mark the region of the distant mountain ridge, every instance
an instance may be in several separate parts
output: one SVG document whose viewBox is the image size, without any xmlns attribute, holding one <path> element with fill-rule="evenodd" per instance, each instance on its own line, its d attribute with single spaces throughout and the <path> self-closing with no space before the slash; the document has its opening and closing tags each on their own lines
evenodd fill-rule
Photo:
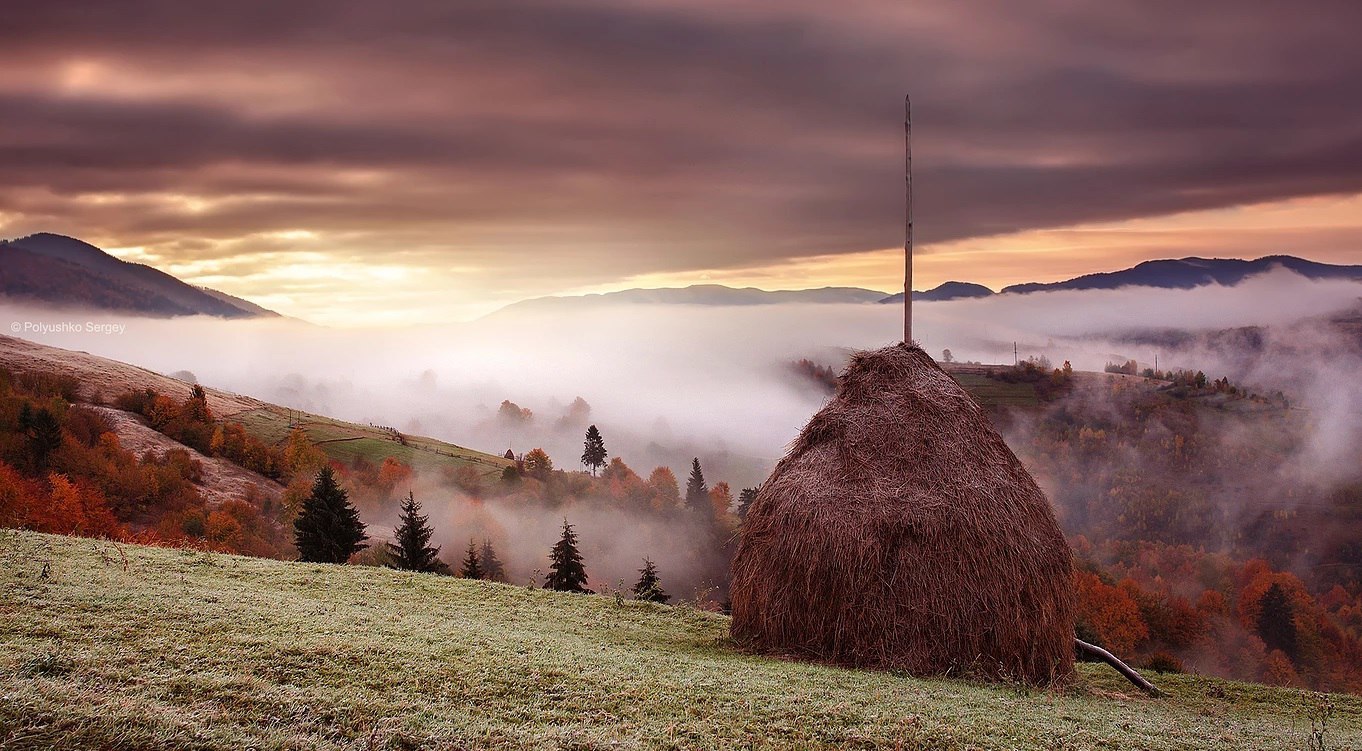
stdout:
<svg viewBox="0 0 1362 751">
<path fill-rule="evenodd" d="M 924 291 L 914 290 L 913 301 L 944 301 L 958 299 L 966 299 L 992 296 L 996 293 L 991 289 L 982 285 L 968 282 L 948 281 L 930 290 Z M 904 297 L 903 293 L 899 292 L 877 301 L 883 303 L 901 303 Z"/>
<path fill-rule="evenodd" d="M 997 292 L 984 285 L 959 281 L 948 281 L 930 290 L 914 291 L 914 301 L 925 302 L 982 298 L 1000 294 L 1025 294 L 1048 291 L 1113 289 L 1132 286 L 1171 289 L 1190 289 L 1210 284 L 1232 285 L 1277 268 L 1283 268 L 1311 279 L 1341 279 L 1362 281 L 1362 265 L 1340 265 L 1321 263 L 1286 255 L 1273 255 L 1252 260 L 1191 258 L 1146 261 L 1123 270 L 1090 274 L 1063 281 L 1048 283 L 1033 282 L 1008 286 Z M 902 303 L 903 292 L 889 294 L 856 287 L 829 287 L 820 289 L 768 291 L 755 288 L 733 288 L 712 283 L 681 288 L 632 289 L 602 294 L 534 298 L 509 305 L 495 312 L 574 308 L 613 303 L 712 305 L 753 305 L 789 302 L 814 303 Z"/>
<path fill-rule="evenodd" d="M 746 306 L 788 303 L 834 304 L 839 303 L 873 303 L 885 298 L 885 292 L 853 287 L 829 287 L 805 290 L 785 290 L 771 291 L 754 288 L 735 288 L 714 284 L 703 284 L 679 288 L 632 289 L 615 292 L 590 294 L 579 296 L 554 296 L 534 298 L 511 304 L 491 314 L 548 310 L 620 303 L 655 305 Z"/>
<path fill-rule="evenodd" d="M 162 317 L 204 315 L 222 318 L 275 317 L 277 313 L 218 291 L 195 287 L 153 267 L 124 261 L 78 239 L 50 233 L 39 233 L 0 243 L 0 296 L 41 302 L 56 306 L 133 313 Z"/>
<path fill-rule="evenodd" d="M 1083 275 L 1069 280 L 1051 283 L 1025 283 L 1005 287 L 1000 294 L 1066 290 L 1116 289 L 1120 287 L 1137 286 L 1171 289 L 1189 289 L 1210 284 L 1234 285 L 1248 278 L 1281 267 L 1311 279 L 1339 279 L 1362 280 L 1362 266 L 1325 264 L 1287 255 L 1273 255 L 1252 260 L 1230 259 L 1208 259 L 1197 257 L 1146 261 L 1124 270 Z"/>
</svg>

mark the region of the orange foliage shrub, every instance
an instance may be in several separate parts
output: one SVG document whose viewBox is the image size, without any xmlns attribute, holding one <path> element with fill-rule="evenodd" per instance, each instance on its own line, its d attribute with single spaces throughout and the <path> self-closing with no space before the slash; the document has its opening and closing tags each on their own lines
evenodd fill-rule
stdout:
<svg viewBox="0 0 1362 751">
<path fill-rule="evenodd" d="M 1148 627 L 1141 618 L 1138 605 L 1124 589 L 1106 584 L 1095 573 L 1075 572 L 1075 584 L 1078 597 L 1079 620 L 1088 626 L 1106 648 L 1118 655 L 1130 655 L 1149 635 Z"/>
</svg>

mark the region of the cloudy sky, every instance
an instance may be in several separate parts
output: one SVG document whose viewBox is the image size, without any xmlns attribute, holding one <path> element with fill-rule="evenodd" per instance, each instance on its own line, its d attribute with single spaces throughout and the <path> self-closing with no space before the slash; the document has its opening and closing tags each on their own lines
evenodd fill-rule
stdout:
<svg viewBox="0 0 1362 751">
<path fill-rule="evenodd" d="M 1354 0 L 1168 2 L 1164 0 L 884 0 L 574 0 L 312 0 L 194 3 L 178 0 L 9 3 L 0 26 L 0 237 L 45 230 L 78 236 L 131 258 L 320 323 L 369 323 L 460 320 L 527 296 L 712 281 L 780 289 L 842 284 L 891 289 L 901 282 L 902 95 L 913 93 L 920 288 L 955 278 L 990 284 L 1052 280 L 1158 257 L 1290 253 L 1333 262 L 1362 263 L 1362 6 Z"/>
</svg>

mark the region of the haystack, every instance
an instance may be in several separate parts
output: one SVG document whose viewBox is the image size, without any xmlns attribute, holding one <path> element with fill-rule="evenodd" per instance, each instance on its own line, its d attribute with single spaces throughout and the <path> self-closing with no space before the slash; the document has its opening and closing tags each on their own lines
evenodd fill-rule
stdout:
<svg viewBox="0 0 1362 751">
<path fill-rule="evenodd" d="M 1071 576 L 1071 553 L 1044 494 L 992 426 L 980 406 L 920 348 L 900 345 L 855 356 L 840 381 L 835 399 L 812 418 L 749 507 L 733 568 L 731 591 L 733 637 L 750 648 L 855 666 L 903 670 L 912 673 L 970 675 L 1048 684 L 1069 675 L 1073 664 L 1075 605 Z"/>
</svg>

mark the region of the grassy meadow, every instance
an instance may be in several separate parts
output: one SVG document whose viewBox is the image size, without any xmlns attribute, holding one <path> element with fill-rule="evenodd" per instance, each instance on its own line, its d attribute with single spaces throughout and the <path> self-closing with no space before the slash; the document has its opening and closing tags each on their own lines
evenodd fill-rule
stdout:
<svg viewBox="0 0 1362 751">
<path fill-rule="evenodd" d="M 233 414 L 229 420 L 241 423 L 248 433 L 271 445 L 283 445 L 293 426 L 301 427 L 311 440 L 332 459 L 349 464 L 361 458 L 379 465 L 385 458 L 392 457 L 420 471 L 452 469 L 470 465 L 488 478 L 498 477 L 509 462 L 502 457 L 488 454 L 423 436 L 404 435 L 406 445 L 394 440 L 393 434 L 384 429 L 268 405 L 264 407 Z"/>
<path fill-rule="evenodd" d="M 692 609 L 370 568 L 303 564 L 0 530 L 0 749 L 1192 749 L 1312 749 L 1311 721 L 1333 706 L 1322 740 L 1329 749 L 1362 748 L 1362 699 L 1172 675 L 1154 676 L 1170 698 L 1145 699 L 1106 667 L 1082 666 L 1076 683 L 1062 692 L 849 670 L 742 654 L 727 640 L 727 618 Z"/>
</svg>

